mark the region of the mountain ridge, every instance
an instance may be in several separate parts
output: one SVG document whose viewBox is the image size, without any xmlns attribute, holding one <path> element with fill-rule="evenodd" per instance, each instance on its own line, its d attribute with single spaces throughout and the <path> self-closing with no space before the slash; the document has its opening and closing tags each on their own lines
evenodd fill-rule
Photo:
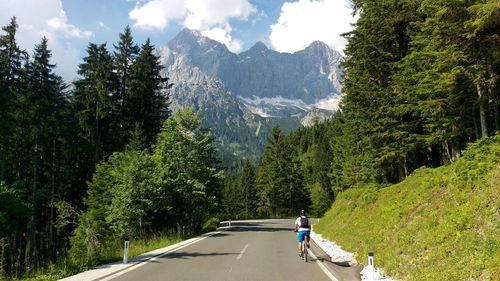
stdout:
<svg viewBox="0 0 500 281">
<path fill-rule="evenodd" d="M 233 53 L 223 44 L 204 36 L 198 31 L 185 28 L 164 46 L 159 48 L 160 60 L 165 67 L 164 73 L 173 84 L 171 91 L 171 106 L 173 111 L 186 105 L 201 111 L 207 126 L 211 127 L 222 149 L 230 148 L 227 154 L 235 156 L 258 155 L 264 148 L 268 133 L 274 124 L 279 124 L 286 131 L 308 123 L 301 120 L 318 107 L 331 114 L 336 110 L 340 94 L 341 55 L 320 41 L 315 41 L 304 49 L 293 53 L 281 53 L 268 48 L 263 42 L 257 42 L 249 49 L 238 54 Z"/>
</svg>

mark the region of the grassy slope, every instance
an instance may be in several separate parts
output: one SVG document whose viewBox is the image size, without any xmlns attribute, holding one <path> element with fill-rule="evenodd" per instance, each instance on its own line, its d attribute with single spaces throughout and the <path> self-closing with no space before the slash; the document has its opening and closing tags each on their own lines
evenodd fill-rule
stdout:
<svg viewBox="0 0 500 281">
<path fill-rule="evenodd" d="M 343 246 L 347 250 L 358 253 L 358 261 L 366 264 L 366 253 L 375 252 L 375 265 L 383 268 L 390 275 L 401 280 L 500 280 L 500 135 L 475 143 L 466 150 L 463 157 L 454 164 L 434 169 L 422 168 L 414 172 L 411 176 L 401 183 L 383 188 L 371 187 L 351 189 L 341 194 L 331 208 L 315 227 L 315 231 Z"/>
<path fill-rule="evenodd" d="M 13 280 L 34 281 L 53 281 L 76 274 L 83 271 L 91 269 L 93 267 L 80 267 L 75 264 L 80 262 L 73 262 L 68 259 L 65 259 L 57 264 L 53 264 L 35 273 L 33 273 L 31 277 L 26 277 Z M 129 259 L 150 251 L 165 247 L 180 242 L 181 239 L 163 235 L 159 235 L 152 237 L 148 240 L 143 240 L 131 241 L 129 252 Z M 123 246 L 121 243 L 117 243 L 114 248 L 110 248 L 106 250 L 102 257 L 98 260 L 96 265 L 110 263 L 122 260 L 123 258 Z M 0 280 L 2 280 L 1 275 Z"/>
</svg>

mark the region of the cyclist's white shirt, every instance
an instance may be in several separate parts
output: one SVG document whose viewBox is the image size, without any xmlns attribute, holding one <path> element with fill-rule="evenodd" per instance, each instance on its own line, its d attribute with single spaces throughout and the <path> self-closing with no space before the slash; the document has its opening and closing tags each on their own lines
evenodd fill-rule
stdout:
<svg viewBox="0 0 500 281">
<path fill-rule="evenodd" d="M 295 225 L 299 226 L 298 231 L 310 231 L 310 228 L 300 228 L 300 223 L 301 225 L 300 221 L 301 217 L 300 215 L 296 220 L 295 223 Z"/>
</svg>

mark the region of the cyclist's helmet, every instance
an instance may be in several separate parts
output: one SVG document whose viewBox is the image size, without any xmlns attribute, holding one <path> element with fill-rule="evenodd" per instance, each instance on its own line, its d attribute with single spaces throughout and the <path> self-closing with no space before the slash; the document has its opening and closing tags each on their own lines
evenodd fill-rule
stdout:
<svg viewBox="0 0 500 281">
<path fill-rule="evenodd" d="M 305 210 L 301 210 L 300 212 L 300 216 L 305 216 Z"/>
</svg>

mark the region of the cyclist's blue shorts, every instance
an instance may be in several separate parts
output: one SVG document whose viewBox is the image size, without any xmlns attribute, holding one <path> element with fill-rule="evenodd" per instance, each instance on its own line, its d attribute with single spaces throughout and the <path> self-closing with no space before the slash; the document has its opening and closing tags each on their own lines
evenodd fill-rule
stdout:
<svg viewBox="0 0 500 281">
<path fill-rule="evenodd" d="M 298 236 L 298 242 L 301 243 L 304 241 L 305 236 L 310 236 L 310 230 L 299 230 L 298 233 L 297 238 Z"/>
</svg>

